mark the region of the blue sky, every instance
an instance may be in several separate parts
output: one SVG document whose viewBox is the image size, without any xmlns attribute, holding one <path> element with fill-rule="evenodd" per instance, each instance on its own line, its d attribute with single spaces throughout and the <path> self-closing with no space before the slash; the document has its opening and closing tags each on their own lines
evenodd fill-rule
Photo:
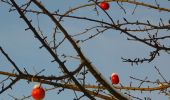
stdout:
<svg viewBox="0 0 170 100">
<path fill-rule="evenodd" d="M 157 66 L 166 78 L 170 80 L 169 76 L 170 74 L 168 69 L 170 64 L 169 57 L 170 56 L 161 51 L 161 56 L 155 59 L 155 61 L 136 66 L 131 66 L 130 64 L 122 62 L 121 57 L 129 58 L 142 57 L 148 57 L 149 51 L 153 50 L 147 46 L 143 44 L 130 41 L 126 41 L 127 36 L 117 31 L 110 30 L 95 38 L 86 42 L 81 45 L 82 50 L 85 54 L 96 67 L 108 80 L 112 72 L 118 73 L 120 78 L 121 84 L 125 85 L 129 85 L 132 80 L 130 80 L 129 76 L 133 76 L 139 78 L 144 79 L 146 76 L 153 81 L 157 79 L 161 79 L 154 67 Z M 45 49 L 39 49 L 40 43 L 34 37 L 31 31 L 27 31 L 23 30 L 28 26 L 21 20 L 16 12 L 9 13 L 9 6 L 4 4 L 0 3 L 0 12 L 1 16 L 0 23 L 0 44 L 4 49 L 17 64 L 21 69 L 26 68 L 30 73 L 35 74 L 35 70 L 39 71 L 45 67 L 46 71 L 42 73 L 47 75 L 54 74 L 60 75 L 60 74 L 56 67 L 56 64 L 50 62 L 52 59 Z M 131 15 L 133 7 L 126 5 L 127 14 L 125 15 L 115 3 L 110 3 L 111 6 L 108 12 L 114 19 L 114 21 L 119 20 L 123 21 L 123 16 L 132 21 L 134 21 L 137 19 L 142 21 L 151 20 L 151 22 L 157 24 L 160 17 L 161 17 L 167 22 L 169 14 L 165 12 L 161 12 L 155 11 L 151 9 L 145 9 L 141 7 L 137 7 L 135 15 Z M 47 0 L 42 2 L 51 10 L 54 11 L 59 9 L 61 13 L 68 10 L 71 7 L 76 7 L 83 4 L 87 3 L 88 0 L 77 0 L 73 1 L 61 0 L 51 0 L 49 1 Z M 10 89 L 0 96 L 0 99 L 5 100 L 13 100 L 8 94 L 18 97 L 27 96 L 30 92 L 35 82 L 29 84 L 25 81 L 20 81 L 14 86 L 12 92 Z M 86 28 L 89 28 L 97 23 L 90 23 L 85 21 L 77 20 L 67 19 L 62 24 L 70 34 L 79 33 Z M 74 12 L 73 15 L 84 16 L 92 18 L 102 19 L 105 21 L 109 21 L 105 14 L 100 10 L 99 11 L 100 16 L 96 16 L 96 14 L 93 10 L 93 7 L 87 7 L 82 9 L 81 9 Z M 56 90 L 49 92 L 47 92 L 45 100 L 52 100 L 56 99 L 65 100 L 69 100 L 74 98 L 73 92 L 69 90 L 65 90 L 62 94 L 56 95 Z M 40 16 L 40 25 L 42 29 L 45 34 L 51 34 L 53 28 L 51 22 L 44 16 Z M 150 97 L 154 100 L 158 100 L 160 99 L 165 100 L 168 98 L 155 93 L 151 94 L 148 92 L 141 94 L 140 91 L 132 93 L 142 98 L 146 96 L 146 97 Z M 0 70 L 5 71 L 10 71 L 13 69 L 8 66 L 11 66 L 4 57 L 0 53 Z M 65 44 L 58 52 L 64 52 L 67 54 L 74 54 L 75 52 L 67 48 L 71 45 Z M 29 17 L 34 19 L 33 20 L 34 25 L 37 25 L 36 15 L 28 15 Z M 69 62 L 70 69 L 74 68 L 75 63 Z M 160 5 L 167 7 L 168 4 L 163 3 Z M 44 85 L 44 87 L 48 88 L 51 86 Z M 139 82 L 133 82 L 134 85 Z M 5 78 L 1 76 L 0 79 Z M 154 0 L 150 1 L 153 2 Z M 93 33 L 94 31 L 90 32 Z M 160 2 L 160 0 L 157 1 Z"/>
</svg>

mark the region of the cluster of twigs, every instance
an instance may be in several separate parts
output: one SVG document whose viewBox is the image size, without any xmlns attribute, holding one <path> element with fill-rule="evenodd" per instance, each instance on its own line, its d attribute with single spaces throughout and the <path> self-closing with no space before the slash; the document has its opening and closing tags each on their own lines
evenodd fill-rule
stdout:
<svg viewBox="0 0 170 100">
<path fill-rule="evenodd" d="M 128 21 L 127 18 L 122 18 L 123 21 L 114 21 L 110 14 L 105 11 L 104 12 L 110 20 L 110 22 L 105 21 L 86 17 L 78 16 L 71 15 L 70 13 L 78 9 L 95 5 L 95 10 L 98 14 L 97 6 L 100 1 L 96 0 L 89 0 L 89 4 L 87 4 L 77 7 L 73 8 L 61 15 L 58 11 L 50 12 L 39 0 L 27 0 L 25 4 L 20 5 L 14 0 L 1 0 L 1 2 L 5 3 L 11 6 L 10 11 L 16 11 L 28 26 L 24 31 L 31 30 L 36 39 L 41 43 L 40 49 L 44 47 L 53 58 L 52 62 L 56 62 L 60 66 L 59 69 L 63 72 L 63 76 L 53 76 L 40 75 L 45 69 L 40 71 L 34 75 L 30 73 L 25 69 L 22 71 L 2 48 L 0 46 L 0 51 L 5 57 L 12 65 L 14 70 L 12 72 L 8 72 L 0 71 L 0 74 L 7 77 L 0 82 L 2 87 L 0 93 L 2 93 L 11 88 L 20 80 L 27 80 L 29 84 L 29 82 L 39 82 L 42 84 L 46 84 L 54 86 L 54 89 L 61 88 L 58 93 L 64 92 L 64 89 L 70 89 L 74 91 L 75 95 L 75 100 L 78 100 L 85 96 L 93 100 L 97 98 L 108 100 L 127 100 L 130 98 L 135 98 L 140 100 L 140 98 L 134 96 L 127 92 L 123 93 L 117 91 L 117 90 L 138 91 L 160 91 L 160 93 L 164 93 L 165 95 L 170 96 L 168 89 L 170 87 L 170 83 L 166 79 L 161 73 L 157 67 L 154 67 L 158 73 L 164 81 L 162 82 L 158 80 L 154 81 L 150 81 L 147 77 L 144 79 L 140 79 L 133 77 L 130 78 L 139 82 L 139 86 L 135 87 L 130 84 L 130 86 L 123 86 L 121 83 L 120 86 L 113 86 L 109 83 L 106 80 L 102 75 L 88 59 L 84 55 L 79 46 L 79 44 L 92 39 L 103 33 L 108 30 L 114 30 L 118 31 L 122 34 L 127 35 L 127 40 L 140 42 L 148 46 L 154 50 L 150 52 L 149 58 L 142 58 L 127 59 L 122 57 L 123 62 L 128 62 L 132 64 L 137 64 L 146 62 L 150 62 L 160 55 L 160 51 L 165 51 L 168 55 L 170 51 L 170 46 L 161 42 L 170 39 L 170 35 L 160 36 L 158 34 L 165 30 L 169 32 L 170 26 L 169 22 L 165 24 L 161 18 L 158 25 L 152 23 L 148 20 L 144 22 L 136 20 L 137 21 Z M 74 35 L 69 33 L 59 22 L 64 21 L 64 18 L 67 18 L 86 21 L 96 23 L 96 25 L 89 28 L 85 29 L 85 31 Z M 62 45 L 66 40 L 70 43 L 72 47 L 76 52 L 78 56 L 69 56 L 62 53 L 62 58 L 75 59 L 79 61 L 79 65 L 72 71 L 68 70 L 68 66 L 65 64 L 67 60 L 62 61 L 59 56 L 57 51 Z M 131 5 L 135 5 L 135 7 L 132 14 L 134 14 L 138 6 L 141 6 L 154 9 L 155 10 L 161 11 L 169 13 L 170 9 L 161 7 L 157 1 L 155 0 L 155 5 L 152 5 L 141 2 L 129 0 L 104 0 L 107 2 L 112 2 L 117 4 L 122 10 L 125 14 L 127 13 L 125 8 L 123 6 L 124 3 L 127 3 Z M 52 34 L 52 40 L 48 41 L 47 38 L 48 38 L 41 30 L 38 17 L 41 14 L 46 15 L 56 25 Z M 27 13 L 36 14 L 38 23 L 38 29 L 35 28 L 32 23 L 32 20 L 26 16 Z M 90 74 L 94 77 L 96 81 L 96 85 L 89 84 L 86 82 L 87 74 Z M 60 32 L 63 34 L 63 38 L 59 41 L 57 41 L 57 33 Z M 35 10 L 29 7 L 33 4 L 41 10 Z M 87 37 L 88 32 L 95 30 L 96 33 L 91 35 Z M 84 93 L 80 96 L 77 96 L 76 91 Z M 147 87 L 142 87 L 143 84 L 153 84 Z M 75 39 L 79 36 L 86 37 L 83 39 Z M 138 36 L 138 33 L 143 33 L 143 36 Z M 30 96 L 22 98 L 23 100 L 30 97 Z M 157 31 L 153 34 L 152 31 Z M 10 83 L 7 86 L 6 83 Z M 136 28 L 131 28 L 133 26 Z M 52 89 L 47 89 L 48 91 Z M 15 97 L 11 96 L 17 100 Z"/>
</svg>

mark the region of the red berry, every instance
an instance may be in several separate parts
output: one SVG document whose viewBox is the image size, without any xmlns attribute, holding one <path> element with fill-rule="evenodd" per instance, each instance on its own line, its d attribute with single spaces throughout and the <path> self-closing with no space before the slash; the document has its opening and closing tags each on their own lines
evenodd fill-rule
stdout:
<svg viewBox="0 0 170 100">
<path fill-rule="evenodd" d="M 45 92 L 43 88 L 39 85 L 35 85 L 32 91 L 32 97 L 36 100 L 40 100 L 44 98 L 45 96 Z"/>
<path fill-rule="evenodd" d="M 109 8 L 109 4 L 107 2 L 103 1 L 104 2 L 99 3 L 100 8 L 104 10 L 108 10 Z"/>
<path fill-rule="evenodd" d="M 117 74 L 116 73 L 112 73 L 111 78 L 112 84 L 118 84 L 119 82 L 119 78 Z"/>
</svg>

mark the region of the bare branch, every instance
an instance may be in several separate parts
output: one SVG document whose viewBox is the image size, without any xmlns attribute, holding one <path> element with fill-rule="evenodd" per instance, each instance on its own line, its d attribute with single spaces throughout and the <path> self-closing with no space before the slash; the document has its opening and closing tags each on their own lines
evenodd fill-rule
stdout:
<svg viewBox="0 0 170 100">
<path fill-rule="evenodd" d="M 14 67 L 18 72 L 19 74 L 23 74 L 22 73 L 15 63 L 13 60 L 12 62 L 12 60 L 7 54 L 6 52 L 5 54 L 5 52 L 2 48 L 1 46 L 0 49 L 3 54 L 7 59 Z"/>
</svg>

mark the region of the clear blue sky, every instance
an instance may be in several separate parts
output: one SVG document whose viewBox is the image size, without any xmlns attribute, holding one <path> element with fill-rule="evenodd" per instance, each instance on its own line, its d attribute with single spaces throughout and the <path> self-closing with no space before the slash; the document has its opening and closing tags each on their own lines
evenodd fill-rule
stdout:
<svg viewBox="0 0 170 100">
<path fill-rule="evenodd" d="M 129 85 L 132 80 L 130 80 L 129 76 L 132 76 L 143 79 L 147 76 L 150 80 L 154 81 L 158 79 L 162 80 L 153 66 L 157 66 L 166 78 L 170 80 L 169 66 L 170 64 L 169 56 L 163 52 L 161 52 L 161 56 L 155 59 L 155 61 L 136 66 L 132 66 L 128 63 L 124 63 L 121 61 L 121 57 L 129 58 L 140 57 L 148 57 L 149 51 L 152 49 L 143 44 L 129 41 L 126 40 L 126 35 L 120 35 L 118 31 L 114 31 L 110 30 L 112 31 L 107 31 L 103 34 L 97 37 L 82 44 L 81 45 L 82 50 L 85 54 L 102 74 L 109 80 L 109 78 L 112 72 L 118 73 L 120 78 L 121 84 L 125 85 Z M 56 64 L 51 64 L 50 62 L 52 59 L 45 49 L 39 49 L 40 44 L 34 37 L 31 31 L 23 31 L 28 26 L 21 20 L 16 12 L 8 12 L 10 7 L 5 4 L 0 2 L 0 44 L 9 55 L 16 63 L 21 69 L 25 68 L 32 74 L 36 73 L 35 70 L 39 71 L 44 68 L 47 70 L 41 74 L 49 75 L 52 73 L 56 75 L 60 75 L 60 74 L 56 67 Z M 167 22 L 169 14 L 165 12 L 159 12 L 152 9 L 145 9 L 141 7 L 137 7 L 135 15 L 131 15 L 134 6 L 124 5 L 126 6 L 127 14 L 125 15 L 115 3 L 111 3 L 108 12 L 114 19 L 115 21 L 119 19 L 119 20 L 123 21 L 123 16 L 132 21 L 137 19 L 142 21 L 151 20 L 151 22 L 157 24 L 160 17 L 161 17 Z M 32 87 L 37 83 L 31 83 L 28 85 L 26 81 L 19 81 L 13 88 L 13 90 L 9 90 L 0 95 L 0 100 L 13 100 L 8 94 L 21 98 L 24 94 L 26 96 L 30 94 Z M 62 13 L 70 8 L 76 7 L 83 4 L 86 4 L 88 0 L 76 0 L 72 1 L 64 0 L 47 0 L 42 2 L 52 11 L 59 9 L 61 13 Z M 88 28 L 96 24 L 83 21 L 79 21 L 66 19 L 62 24 L 70 34 L 79 33 L 86 28 Z M 66 90 L 58 96 L 56 90 L 49 92 L 47 92 L 45 100 L 52 100 L 56 99 L 63 100 L 73 100 L 74 96 L 73 92 L 69 90 Z M 74 12 L 73 15 L 84 16 L 92 18 L 97 18 L 96 14 L 93 10 L 94 7 L 88 7 L 81 9 Z M 44 33 L 51 34 L 53 28 L 47 17 L 41 16 L 40 20 L 40 24 Z M 168 98 L 157 95 L 157 92 L 151 94 L 148 92 L 142 94 L 139 92 L 134 92 L 135 95 L 141 97 L 150 97 L 154 100 L 167 100 Z M 4 57 L 0 53 L 0 71 L 10 71 L 13 69 L 8 66 L 11 66 Z M 67 54 L 75 54 L 72 50 L 68 49 L 68 44 L 64 45 L 59 52 L 64 52 Z M 109 21 L 108 19 L 100 9 L 99 11 L 100 15 L 98 19 L 104 19 L 105 21 Z M 28 15 L 29 17 L 33 18 L 34 25 L 38 25 L 37 24 L 36 16 Z M 161 6 L 169 7 L 168 4 L 161 3 Z M 70 62 L 71 69 L 75 64 Z M 51 86 L 44 85 L 44 87 L 48 88 Z M 3 76 L 0 76 L 0 80 L 4 78 Z M 133 84 L 139 83 L 134 81 L 133 81 Z M 154 0 L 149 1 L 153 2 Z M 160 0 L 156 0 L 159 2 Z"/>
</svg>

